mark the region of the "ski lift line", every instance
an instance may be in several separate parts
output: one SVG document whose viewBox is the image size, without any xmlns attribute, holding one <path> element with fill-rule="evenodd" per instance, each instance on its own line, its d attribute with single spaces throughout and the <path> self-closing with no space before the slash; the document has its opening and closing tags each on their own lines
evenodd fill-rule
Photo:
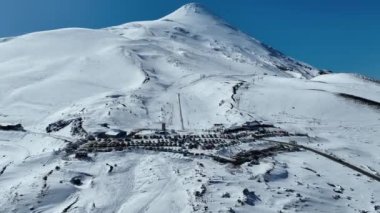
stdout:
<svg viewBox="0 0 380 213">
<path fill-rule="evenodd" d="M 179 111 L 180 115 L 181 127 L 182 130 L 185 130 L 184 125 L 182 111 L 181 104 L 180 93 L 178 93 L 178 97 Z"/>
</svg>

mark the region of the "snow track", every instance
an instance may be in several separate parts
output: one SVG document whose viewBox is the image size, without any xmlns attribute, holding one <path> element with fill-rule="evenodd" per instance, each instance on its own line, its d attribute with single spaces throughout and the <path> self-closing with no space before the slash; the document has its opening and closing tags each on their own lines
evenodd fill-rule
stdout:
<svg viewBox="0 0 380 213">
<path fill-rule="evenodd" d="M 329 154 L 313 148 L 298 144 L 285 142 L 272 140 L 263 139 L 261 140 L 267 141 L 273 143 L 281 144 L 285 144 L 289 146 L 297 147 L 305 150 L 310 151 L 314 153 L 329 159 L 344 166 L 349 168 L 366 176 L 379 182 L 380 182 L 380 177 L 378 172 L 374 171 L 376 173 L 374 174 L 369 172 L 342 159 L 331 154 Z"/>
</svg>

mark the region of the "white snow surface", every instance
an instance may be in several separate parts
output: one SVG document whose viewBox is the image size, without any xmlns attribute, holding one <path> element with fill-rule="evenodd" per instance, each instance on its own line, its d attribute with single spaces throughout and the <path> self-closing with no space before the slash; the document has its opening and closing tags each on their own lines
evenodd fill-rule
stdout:
<svg viewBox="0 0 380 213">
<path fill-rule="evenodd" d="M 47 125 L 55 121 L 81 117 L 86 131 L 107 130 L 98 124 L 107 123 L 112 128 L 127 130 L 146 128 L 159 128 L 164 121 L 169 129 L 181 129 L 177 95 L 180 94 L 185 129 L 194 131 L 211 128 L 216 122 L 231 126 L 254 120 L 259 120 L 271 123 L 292 133 L 304 133 L 316 138 L 317 142 L 302 142 L 306 145 L 330 152 L 356 165 L 375 172 L 380 170 L 380 82 L 357 75 L 349 74 L 321 74 L 318 69 L 288 57 L 229 25 L 198 4 L 189 4 L 158 20 L 129 23 L 104 29 L 88 29 L 74 28 L 40 32 L 0 40 L 0 123 L 21 123 L 27 131 L 23 133 L 0 130 L 0 170 L 4 169 L 0 176 L 0 212 L 229 212 L 230 208 L 237 212 L 349 212 L 380 212 L 380 183 L 363 176 L 358 176 L 350 169 L 308 152 L 287 153 L 264 159 L 259 165 L 235 167 L 218 163 L 207 158 L 193 158 L 171 153 L 160 153 L 148 151 L 125 151 L 95 154 L 92 161 L 83 161 L 61 155 L 59 150 L 66 146 L 61 137 L 70 137 L 64 130 L 56 138 L 44 133 Z M 254 191 L 259 198 L 255 205 L 240 205 L 236 200 L 243 199 L 244 188 Z M 341 186 L 345 189 L 339 200 L 333 198 L 336 194 L 328 183 Z M 207 185 L 206 195 L 200 201 L 193 193 L 203 185 Z M 77 175 L 84 185 L 74 186 L 69 180 Z M 270 182 L 256 181 L 268 174 Z M 108 173 L 107 163 L 114 166 L 114 173 Z M 314 169 L 319 175 L 305 169 Z M 231 197 L 222 197 L 227 191 Z M 379 104 L 367 104 L 366 100 Z"/>
</svg>

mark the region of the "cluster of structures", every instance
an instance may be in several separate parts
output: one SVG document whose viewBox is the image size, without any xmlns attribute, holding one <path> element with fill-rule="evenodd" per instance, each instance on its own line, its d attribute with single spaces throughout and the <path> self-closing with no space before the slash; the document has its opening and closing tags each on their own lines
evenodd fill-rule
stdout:
<svg viewBox="0 0 380 213">
<path fill-rule="evenodd" d="M 167 130 L 164 123 L 161 130 L 152 130 L 148 129 L 138 130 L 128 133 L 124 131 L 118 130 L 107 132 L 101 132 L 91 133 L 85 138 L 74 144 L 69 145 L 68 148 L 71 152 L 75 152 L 77 158 L 85 158 L 89 152 L 104 152 L 119 151 L 127 149 L 141 149 L 171 152 L 176 152 L 184 154 L 203 155 L 211 150 L 216 150 L 243 143 L 251 143 L 258 139 L 266 137 L 283 136 L 289 136 L 289 133 L 272 125 L 256 121 L 252 122 L 247 122 L 240 126 L 226 128 L 221 124 L 215 124 L 213 129 L 201 131 L 181 131 Z"/>
</svg>

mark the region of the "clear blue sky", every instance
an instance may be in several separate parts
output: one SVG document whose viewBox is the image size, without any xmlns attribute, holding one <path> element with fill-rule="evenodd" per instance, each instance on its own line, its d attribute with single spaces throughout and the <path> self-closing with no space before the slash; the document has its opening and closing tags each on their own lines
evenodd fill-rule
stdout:
<svg viewBox="0 0 380 213">
<path fill-rule="evenodd" d="M 241 30 L 290 56 L 321 68 L 330 69 L 334 71 L 357 72 L 380 79 L 380 0 L 228 0 L 197 0 L 202 4 L 218 15 Z M 0 37 L 13 36 L 35 31 L 67 27 L 77 27 L 98 28 L 110 26 L 132 21 L 156 19 L 169 13 L 182 5 L 193 1 L 179 0 L 0 0 Z"/>
</svg>

